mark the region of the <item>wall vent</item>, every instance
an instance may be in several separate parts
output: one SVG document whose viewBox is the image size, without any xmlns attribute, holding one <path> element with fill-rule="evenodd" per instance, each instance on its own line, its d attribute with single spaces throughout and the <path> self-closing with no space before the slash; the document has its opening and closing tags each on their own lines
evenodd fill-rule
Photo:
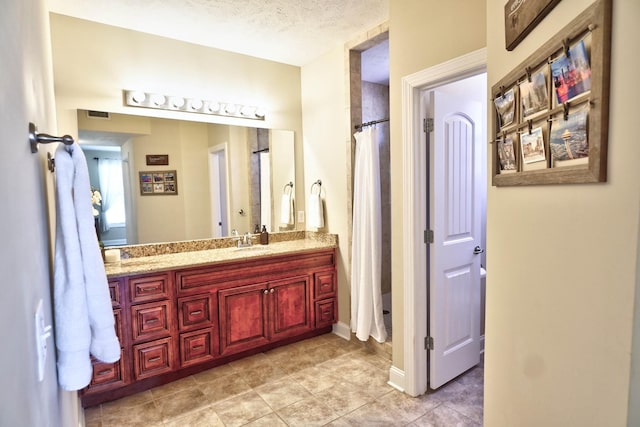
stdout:
<svg viewBox="0 0 640 427">
<path fill-rule="evenodd" d="M 86 111 L 88 119 L 89 118 L 109 120 L 110 120 L 110 113 L 108 112 L 99 111 L 91 110 Z"/>
</svg>

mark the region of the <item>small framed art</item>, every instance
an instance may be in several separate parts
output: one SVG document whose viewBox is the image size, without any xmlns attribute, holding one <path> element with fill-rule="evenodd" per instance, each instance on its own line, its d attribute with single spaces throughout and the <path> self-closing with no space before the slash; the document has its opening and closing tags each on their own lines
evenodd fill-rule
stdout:
<svg viewBox="0 0 640 427">
<path fill-rule="evenodd" d="M 177 195 L 178 193 L 177 174 L 175 170 L 169 170 L 165 171 L 139 171 L 140 194 L 144 196 L 149 195 Z"/>
</svg>

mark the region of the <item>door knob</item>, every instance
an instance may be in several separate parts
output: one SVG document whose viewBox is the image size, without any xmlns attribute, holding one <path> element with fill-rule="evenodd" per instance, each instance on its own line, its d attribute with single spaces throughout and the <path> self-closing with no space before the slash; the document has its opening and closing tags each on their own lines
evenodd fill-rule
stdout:
<svg viewBox="0 0 640 427">
<path fill-rule="evenodd" d="M 474 249 L 473 253 L 476 254 L 480 254 L 484 252 L 484 248 L 483 250 L 480 246 L 476 246 Z"/>
</svg>

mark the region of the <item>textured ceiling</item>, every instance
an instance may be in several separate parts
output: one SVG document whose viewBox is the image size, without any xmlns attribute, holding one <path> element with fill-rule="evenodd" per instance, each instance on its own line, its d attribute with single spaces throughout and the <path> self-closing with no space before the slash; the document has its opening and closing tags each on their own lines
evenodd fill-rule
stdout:
<svg viewBox="0 0 640 427">
<path fill-rule="evenodd" d="M 388 0 L 106 0 L 48 0 L 52 12 L 152 34 L 294 65 L 302 66 L 333 48 L 359 36 L 388 19 Z"/>
</svg>

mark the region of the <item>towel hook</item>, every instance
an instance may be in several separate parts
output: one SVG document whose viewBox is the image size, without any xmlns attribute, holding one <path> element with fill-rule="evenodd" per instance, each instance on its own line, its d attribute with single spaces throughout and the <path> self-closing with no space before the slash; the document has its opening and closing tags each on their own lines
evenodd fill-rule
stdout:
<svg viewBox="0 0 640 427">
<path fill-rule="evenodd" d="M 314 192 L 313 191 L 314 186 L 318 185 L 319 187 L 319 193 L 321 190 L 322 183 L 319 179 L 312 184 L 310 192 Z"/>
<path fill-rule="evenodd" d="M 61 137 L 57 137 L 42 133 L 38 133 L 35 124 L 29 122 L 29 140 L 32 153 L 38 153 L 38 143 L 45 143 L 61 142 L 67 145 L 72 145 L 74 142 L 73 138 L 69 135 L 65 135 Z"/>
<path fill-rule="evenodd" d="M 291 190 L 293 190 L 293 186 L 294 186 L 293 182 L 290 181 L 289 183 L 285 184 L 284 188 L 283 189 L 283 193 L 286 193 L 287 187 L 291 187 Z"/>
</svg>

